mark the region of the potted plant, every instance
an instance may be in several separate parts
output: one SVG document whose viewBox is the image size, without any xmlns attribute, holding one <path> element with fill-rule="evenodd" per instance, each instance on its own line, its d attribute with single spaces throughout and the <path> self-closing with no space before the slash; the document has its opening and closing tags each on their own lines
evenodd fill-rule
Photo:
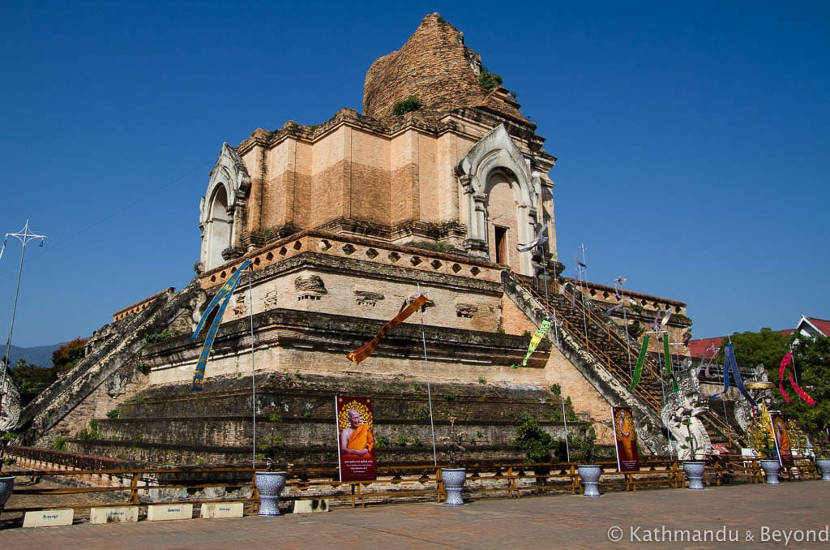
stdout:
<svg viewBox="0 0 830 550">
<path fill-rule="evenodd" d="M 467 449 L 460 445 L 460 440 L 464 438 L 464 434 L 456 434 L 454 426 L 456 418 L 450 416 L 449 456 L 450 467 L 441 469 L 441 479 L 444 484 L 447 496 L 446 505 L 462 505 L 464 504 L 461 494 L 466 478 L 466 468 L 456 466 L 456 453 L 465 451 Z"/>
<path fill-rule="evenodd" d="M 749 429 L 751 439 L 755 448 L 759 453 L 761 457 L 760 462 L 761 467 L 764 471 L 767 484 L 779 484 L 778 474 L 781 466 L 778 458 L 772 458 L 775 454 L 775 444 L 771 431 L 760 418 L 755 420 Z"/>
<path fill-rule="evenodd" d="M 583 495 L 587 497 L 599 497 L 598 484 L 602 471 L 601 466 L 594 464 L 596 445 L 596 433 L 593 427 L 589 427 L 583 438 L 576 440 L 577 446 L 581 451 L 585 464 L 578 465 L 578 472 L 583 490 Z"/>
<path fill-rule="evenodd" d="M 815 463 L 817 468 L 821 474 L 821 479 L 825 481 L 830 481 L 830 457 L 829 459 L 830 453 L 827 446 L 817 438 L 813 443 L 813 450 L 815 458 Z"/>
<path fill-rule="evenodd" d="M 276 471 L 276 465 L 283 459 L 282 454 L 284 447 L 281 435 L 271 433 L 265 443 L 260 448 L 262 453 L 257 456 L 265 459 L 266 471 L 255 471 L 255 483 L 260 499 L 259 516 L 279 516 L 279 500 L 280 494 L 285 485 L 287 475 L 286 471 Z"/>
<path fill-rule="evenodd" d="M 684 439 L 685 443 L 680 445 L 680 448 L 688 451 L 689 458 L 683 461 L 683 468 L 689 481 L 689 489 L 696 490 L 704 490 L 703 482 L 705 462 L 698 459 L 703 457 L 703 451 L 699 448 L 696 437 L 691 433 L 691 419 L 687 418 L 681 422 L 686 427 L 687 435 Z"/>
<path fill-rule="evenodd" d="M 15 476 L 2 476 L 2 470 L 6 462 L 5 455 L 7 446 L 16 438 L 16 433 L 5 431 L 0 431 L 0 512 L 1 512 L 12 493 L 15 479 Z"/>
</svg>

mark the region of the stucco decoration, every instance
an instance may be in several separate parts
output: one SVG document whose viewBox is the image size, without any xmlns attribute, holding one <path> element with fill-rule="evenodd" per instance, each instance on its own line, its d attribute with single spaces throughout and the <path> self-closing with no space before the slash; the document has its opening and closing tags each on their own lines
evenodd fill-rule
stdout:
<svg viewBox="0 0 830 550">
<path fill-rule="evenodd" d="M 271 290 L 265 294 L 263 300 L 263 304 L 266 310 L 268 309 L 277 307 L 278 301 L 278 290 Z"/>
<path fill-rule="evenodd" d="M 208 298 L 206 292 L 200 289 L 196 292 L 194 292 L 188 303 L 187 307 L 190 311 L 190 316 L 189 320 L 190 324 L 190 333 L 194 331 L 200 320 L 208 303 Z"/>
<path fill-rule="evenodd" d="M 699 380 L 696 375 L 696 368 L 692 366 L 691 360 L 685 359 L 677 376 L 679 391 L 675 392 L 668 392 L 661 413 L 661 417 L 665 427 L 670 431 L 672 438 L 672 444 L 679 460 L 691 460 L 703 458 L 704 454 L 711 452 L 711 441 L 705 427 L 699 417 L 708 412 L 708 403 L 701 393 Z M 692 457 L 690 447 L 687 440 L 692 435 L 697 456 Z"/>
<path fill-rule="evenodd" d="M 502 123 L 486 135 L 457 163 L 455 171 L 462 191 L 461 216 L 468 226 L 468 236 L 464 246 L 470 253 L 483 257 L 488 257 L 488 197 L 493 184 L 493 175 L 500 173 L 509 181 L 516 207 L 517 242 L 528 242 L 534 238 L 534 229 L 537 221 L 538 181 L 534 185 L 534 179 L 529 166 L 529 161 L 525 159 L 510 137 Z M 519 266 L 511 266 L 522 274 L 533 275 L 533 269 L 529 255 L 519 255 Z"/>
<path fill-rule="evenodd" d="M 114 398 L 126 393 L 127 378 L 123 373 L 117 372 L 110 377 L 106 384 L 106 392 L 109 397 Z"/>
<path fill-rule="evenodd" d="M 299 292 L 300 296 L 310 295 L 314 295 L 318 296 L 327 294 L 328 292 L 321 277 L 317 275 L 311 275 L 307 277 L 297 276 L 294 281 L 295 289 Z"/>
<path fill-rule="evenodd" d="M 206 192 L 200 202 L 199 226 L 201 231 L 201 254 L 200 259 L 206 271 L 212 269 L 229 260 L 222 255 L 229 250 L 243 252 L 242 248 L 236 246 L 240 241 L 242 226 L 242 217 L 246 200 L 251 186 L 251 179 L 243 161 L 234 148 L 224 142 L 217 160 L 211 172 Z"/>
</svg>

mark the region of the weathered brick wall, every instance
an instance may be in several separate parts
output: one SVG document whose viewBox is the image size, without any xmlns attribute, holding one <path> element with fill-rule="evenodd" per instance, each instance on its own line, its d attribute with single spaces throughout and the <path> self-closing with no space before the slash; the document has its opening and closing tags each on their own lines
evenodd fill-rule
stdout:
<svg viewBox="0 0 830 550">
<path fill-rule="evenodd" d="M 446 111 L 461 107 L 484 104 L 489 92 L 480 86 L 478 79 L 481 63 L 480 56 L 464 45 L 463 34 L 441 18 L 437 13 L 426 15 L 417 30 L 401 48 L 376 60 L 367 73 L 364 88 L 364 113 L 372 117 L 383 118 L 390 117 L 395 103 L 412 95 L 416 96 L 423 102 L 425 110 Z M 498 109 L 520 119 L 525 119 L 514 106 L 494 98 L 487 102 Z"/>
</svg>

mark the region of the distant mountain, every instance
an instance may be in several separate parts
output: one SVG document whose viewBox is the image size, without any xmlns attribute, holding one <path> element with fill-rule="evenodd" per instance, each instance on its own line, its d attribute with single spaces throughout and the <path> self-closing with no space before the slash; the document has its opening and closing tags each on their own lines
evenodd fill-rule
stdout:
<svg viewBox="0 0 830 550">
<path fill-rule="evenodd" d="M 30 347 L 22 347 L 11 345 L 9 354 L 10 356 L 10 365 L 15 365 L 20 358 L 24 359 L 27 363 L 41 367 L 48 368 L 52 366 L 52 353 L 65 343 L 59 343 L 53 345 Z M 2 355 L 5 351 L 3 344 L 0 348 L 0 359 L 2 359 Z"/>
</svg>

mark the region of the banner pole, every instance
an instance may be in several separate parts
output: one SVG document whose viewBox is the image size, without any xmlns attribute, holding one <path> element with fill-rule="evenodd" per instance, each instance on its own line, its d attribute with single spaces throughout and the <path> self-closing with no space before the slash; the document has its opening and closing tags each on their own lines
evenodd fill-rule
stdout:
<svg viewBox="0 0 830 550">
<path fill-rule="evenodd" d="M 431 387 L 429 374 L 427 350 L 425 337 L 424 318 L 424 312 L 425 306 L 420 309 L 420 321 L 421 327 L 424 362 L 426 377 L 426 381 L 428 393 L 428 401 L 430 422 L 434 463 L 434 466 L 437 467 L 437 455 L 435 433 L 434 427 L 433 408 L 431 397 Z M 418 293 L 421 294 L 420 290 L 420 286 L 418 283 Z"/>
<path fill-rule="evenodd" d="M 254 274 L 254 267 L 252 263 L 250 266 L 249 286 L 248 290 L 249 298 L 250 330 L 251 344 L 251 362 L 252 384 L 252 448 L 252 468 L 256 469 L 256 393 L 255 370 L 255 361 L 254 352 L 255 348 L 254 337 L 253 303 L 252 288 L 252 282 Z"/>
</svg>

